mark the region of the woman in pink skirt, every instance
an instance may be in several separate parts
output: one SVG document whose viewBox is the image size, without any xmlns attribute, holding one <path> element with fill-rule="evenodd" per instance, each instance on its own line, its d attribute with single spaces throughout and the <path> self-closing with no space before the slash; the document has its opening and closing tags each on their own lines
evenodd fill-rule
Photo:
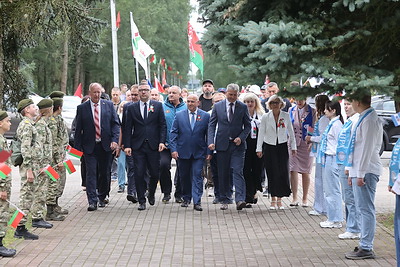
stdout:
<svg viewBox="0 0 400 267">
<path fill-rule="evenodd" d="M 310 181 L 310 175 L 313 161 L 313 157 L 310 157 L 310 145 L 305 140 L 305 138 L 308 134 L 309 127 L 313 128 L 316 118 L 316 111 L 306 103 L 305 99 L 297 99 L 295 106 L 289 110 L 290 117 L 293 125 L 297 148 L 297 153 L 294 155 L 290 155 L 289 160 L 290 179 L 293 196 L 293 200 L 290 206 L 299 206 L 298 195 L 298 174 L 302 174 L 302 183 L 303 189 L 302 206 L 307 208 L 308 204 L 307 198 Z"/>
</svg>

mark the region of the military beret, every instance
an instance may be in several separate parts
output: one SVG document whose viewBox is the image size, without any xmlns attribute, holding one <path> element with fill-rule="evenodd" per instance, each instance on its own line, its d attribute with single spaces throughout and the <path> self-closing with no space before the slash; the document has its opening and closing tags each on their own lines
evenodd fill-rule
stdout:
<svg viewBox="0 0 400 267">
<path fill-rule="evenodd" d="M 53 100 L 49 99 L 42 99 L 37 105 L 39 109 L 43 109 L 52 107 L 53 105 Z"/>
<path fill-rule="evenodd" d="M 19 113 L 26 107 L 32 104 L 34 104 L 33 100 L 29 99 L 24 99 L 20 101 L 17 106 L 17 109 Z"/>
<path fill-rule="evenodd" d="M 2 121 L 4 119 L 8 117 L 8 115 L 6 111 L 2 111 L 1 109 L 0 114 L 0 121 Z"/>
<path fill-rule="evenodd" d="M 57 97 L 58 98 L 63 98 L 63 97 L 65 94 L 61 91 L 54 91 L 48 96 L 52 99 Z"/>
<path fill-rule="evenodd" d="M 63 99 L 58 97 L 54 97 L 53 99 L 52 97 L 53 102 L 53 106 L 57 107 L 62 106 L 63 102 Z"/>
</svg>

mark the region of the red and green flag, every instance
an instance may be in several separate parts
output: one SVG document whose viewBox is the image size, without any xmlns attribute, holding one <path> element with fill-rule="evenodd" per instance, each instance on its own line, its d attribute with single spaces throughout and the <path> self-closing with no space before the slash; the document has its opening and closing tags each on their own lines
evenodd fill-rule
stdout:
<svg viewBox="0 0 400 267">
<path fill-rule="evenodd" d="M 69 145 L 68 144 L 66 151 L 67 149 L 67 153 L 70 155 L 79 159 L 82 157 L 83 154 L 84 153 L 74 148 Z"/>
<path fill-rule="evenodd" d="M 13 151 L 1 150 L 0 153 L 0 161 L 1 163 L 4 162 L 11 156 L 12 152 Z"/>
<path fill-rule="evenodd" d="M 190 22 L 188 22 L 188 35 L 189 43 L 190 57 L 190 61 L 194 63 L 199 69 L 201 73 L 201 74 L 203 78 L 203 62 L 204 58 L 202 48 L 200 44 L 198 44 L 199 39 Z"/>
<path fill-rule="evenodd" d="M 76 170 L 71 160 L 67 160 L 63 162 L 64 166 L 68 172 L 70 174 L 74 173 Z"/>
<path fill-rule="evenodd" d="M 8 223 L 8 225 L 14 228 L 17 228 L 18 225 L 21 220 L 25 215 L 21 210 L 17 209 L 14 213 L 10 219 Z"/>
<path fill-rule="evenodd" d="M 57 181 L 59 178 L 59 174 L 50 166 L 48 166 L 44 171 L 53 181 Z"/>
<path fill-rule="evenodd" d="M 11 173 L 11 168 L 7 165 L 3 163 L 0 163 L 0 176 L 3 180 L 4 179 Z"/>
</svg>

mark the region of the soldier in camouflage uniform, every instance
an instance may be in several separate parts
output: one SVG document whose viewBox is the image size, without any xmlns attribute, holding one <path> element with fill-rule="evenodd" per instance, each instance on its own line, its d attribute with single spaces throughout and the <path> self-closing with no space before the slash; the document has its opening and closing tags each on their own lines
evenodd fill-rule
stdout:
<svg viewBox="0 0 400 267">
<path fill-rule="evenodd" d="M 44 171 L 47 166 L 52 166 L 53 161 L 52 148 L 52 135 L 46 121 L 53 114 L 53 101 L 50 99 L 43 99 L 38 103 L 39 115 L 36 121 L 35 126 L 37 133 L 36 141 L 41 145 L 41 153 L 37 157 L 37 176 L 35 180 L 34 199 L 31 210 L 32 218 L 32 226 L 39 228 L 52 228 L 53 225 L 44 220 L 44 213 L 46 208 L 47 192 L 48 185 L 50 178 Z"/>
<path fill-rule="evenodd" d="M 19 206 L 26 215 L 28 214 L 31 208 L 34 197 L 34 181 L 35 179 L 34 170 L 36 170 L 36 163 L 35 159 L 37 155 L 41 153 L 41 146 L 36 142 L 37 131 L 34 125 L 34 119 L 37 115 L 37 108 L 31 99 L 25 99 L 20 101 L 17 107 L 18 111 L 23 117 L 17 129 L 16 134 L 17 139 L 21 141 L 21 153 L 23 158 L 23 162 L 19 167 L 19 171 L 21 179 L 20 198 Z M 13 237 L 19 238 L 23 238 L 27 240 L 34 240 L 38 239 L 38 236 L 29 232 L 26 228 L 27 216 L 21 219 Z"/>
<path fill-rule="evenodd" d="M 9 205 L 8 201 L 10 200 L 12 178 L 11 173 L 5 178 L 0 178 L 0 256 L 5 257 L 13 257 L 16 253 L 16 249 L 9 249 L 3 246 L 3 242 L 2 241 L 6 234 L 7 228 L 7 224 L 10 218 Z M 6 111 L 0 111 L 0 150 L 9 150 L 6 138 L 2 135 L 6 132 L 10 130 L 11 123 Z M 5 163 L 9 166 L 12 166 L 9 158 Z"/>
<path fill-rule="evenodd" d="M 57 131 L 56 144 L 58 144 L 58 152 L 61 158 L 65 160 L 66 154 L 66 148 L 69 143 L 68 131 L 64 120 L 61 115 L 63 103 L 63 99 L 64 93 L 60 91 L 53 91 L 49 96 L 53 101 L 53 116 L 57 124 Z M 66 182 L 66 171 L 63 165 L 57 170 L 60 176 L 58 186 L 56 200 L 56 205 L 54 209 L 57 213 L 62 214 L 68 214 L 68 210 L 61 208 L 58 204 L 58 200 L 62 195 L 64 191 Z M 54 140 L 54 133 L 53 138 Z"/>
<path fill-rule="evenodd" d="M 51 164 L 60 176 L 60 177 L 57 181 L 51 180 L 48 181 L 47 201 L 46 200 L 47 209 L 46 220 L 62 221 L 66 218 L 56 209 L 58 198 L 60 194 L 60 188 L 65 186 L 65 182 L 66 174 L 65 169 L 62 163 L 65 157 L 65 149 L 68 142 L 68 138 L 65 125 L 62 120 L 60 126 L 59 121 L 57 118 L 61 113 L 63 101 L 62 98 L 52 98 L 53 102 L 53 116 L 49 117 L 46 121 L 50 130 L 52 134 L 52 157 L 53 159 Z M 60 185 L 62 181 L 64 184 Z"/>
</svg>

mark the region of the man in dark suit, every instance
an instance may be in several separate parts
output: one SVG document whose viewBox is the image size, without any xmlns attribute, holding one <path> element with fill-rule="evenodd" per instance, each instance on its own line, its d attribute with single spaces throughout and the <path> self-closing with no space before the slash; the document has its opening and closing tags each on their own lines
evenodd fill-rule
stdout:
<svg viewBox="0 0 400 267">
<path fill-rule="evenodd" d="M 187 207 L 193 196 L 194 209 L 198 211 L 202 211 L 201 202 L 201 197 L 203 193 L 203 186 L 202 169 L 207 153 L 207 144 L 206 139 L 208 131 L 208 126 L 210 115 L 206 112 L 198 108 L 200 102 L 197 95 L 192 94 L 187 97 L 187 105 L 188 109 L 177 112 L 173 124 L 170 135 L 170 144 L 171 156 L 176 160 L 178 160 L 179 176 L 183 191 L 183 200 L 182 207 Z M 211 160 L 211 154 L 206 158 Z"/>
<path fill-rule="evenodd" d="M 112 102 L 106 100 L 100 99 L 103 88 L 101 84 L 97 83 L 92 83 L 89 87 L 90 100 L 82 104 L 77 107 L 76 124 L 76 129 L 74 143 L 75 148 L 84 152 L 86 167 L 86 190 L 89 206 L 87 211 L 93 211 L 97 209 L 97 204 L 101 207 L 105 207 L 104 201 L 110 190 L 111 174 L 111 165 L 112 155 L 118 146 L 117 142 L 119 137 L 120 125 L 119 120 L 113 106 Z"/>
<path fill-rule="evenodd" d="M 235 198 L 237 210 L 241 210 L 246 206 L 245 199 L 246 192 L 245 187 L 245 182 L 243 174 L 243 168 L 246 145 L 245 140 L 251 129 L 251 121 L 247 107 L 245 104 L 237 100 L 239 91 L 239 87 L 236 83 L 227 85 L 226 100 L 216 103 L 213 108 L 209 124 L 208 135 L 208 148 L 211 150 L 216 150 L 218 155 L 218 176 L 220 188 L 220 196 L 221 210 L 227 210 L 231 197 L 231 188 L 230 177 L 233 176 L 233 183 L 235 187 Z M 215 128 L 218 124 L 218 129 Z"/>
<path fill-rule="evenodd" d="M 146 83 L 140 83 L 139 90 L 140 101 L 132 104 L 128 107 L 126 115 L 126 124 L 124 128 L 123 138 L 123 142 L 125 149 L 126 156 L 133 156 L 134 164 L 134 171 L 135 181 L 138 197 L 139 205 L 138 210 L 146 210 L 145 192 L 147 187 L 145 179 L 145 173 L 148 168 L 150 176 L 148 199 L 150 205 L 155 205 L 155 191 L 159 180 L 160 152 L 165 149 L 166 133 L 166 122 L 162 103 L 156 101 L 150 100 L 150 86 Z"/>
<path fill-rule="evenodd" d="M 265 86 L 268 94 L 269 96 L 261 101 L 261 104 L 266 112 L 268 112 L 269 111 L 266 106 L 267 101 L 268 103 L 269 97 L 270 97 L 276 94 L 280 91 L 278 86 L 277 83 L 273 82 L 270 82 Z M 283 98 L 283 99 L 285 103 L 285 107 L 281 110 L 288 112 L 289 108 L 292 106 L 290 101 L 286 98 Z"/>
</svg>

